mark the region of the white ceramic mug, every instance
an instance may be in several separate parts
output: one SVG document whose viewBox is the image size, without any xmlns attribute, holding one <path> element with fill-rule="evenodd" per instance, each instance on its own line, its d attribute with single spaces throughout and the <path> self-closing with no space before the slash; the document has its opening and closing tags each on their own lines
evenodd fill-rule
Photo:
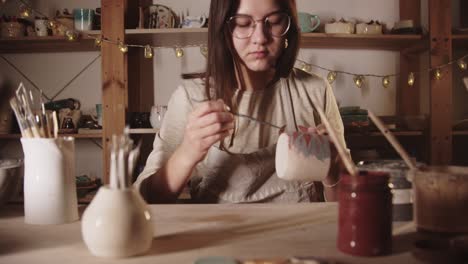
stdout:
<svg viewBox="0 0 468 264">
<path fill-rule="evenodd" d="M 74 138 L 69 137 L 55 139 L 49 138 L 22 138 L 21 141 L 25 157 L 24 164 L 25 169 L 24 176 L 24 200 L 25 222 L 29 224 L 60 224 L 72 222 L 79 219 L 78 214 L 75 175 L 75 155 Z"/>
<path fill-rule="evenodd" d="M 282 179 L 286 180 L 309 181 L 322 181 L 327 175 L 330 167 L 331 155 L 330 142 L 327 136 L 318 134 L 314 132 L 290 132 L 288 133 L 282 133 L 278 139 L 276 149 L 275 163 L 277 176 Z"/>
<path fill-rule="evenodd" d="M 206 21 L 207 20 L 205 16 L 186 16 L 183 22 L 182 27 L 183 28 L 201 28 L 205 25 Z"/>
<path fill-rule="evenodd" d="M 85 243 L 93 255 L 103 257 L 127 257 L 142 254 L 147 251 L 151 247 L 153 236 L 153 228 L 151 220 L 151 214 L 146 203 L 142 198 L 139 192 L 132 187 L 127 189 L 111 189 L 107 186 L 101 187 L 92 201 L 85 211 L 82 217 L 82 235 Z"/>
<path fill-rule="evenodd" d="M 48 20 L 42 19 L 36 19 L 34 22 L 36 35 L 41 37 L 48 36 L 48 24 L 47 26 Z"/>
</svg>

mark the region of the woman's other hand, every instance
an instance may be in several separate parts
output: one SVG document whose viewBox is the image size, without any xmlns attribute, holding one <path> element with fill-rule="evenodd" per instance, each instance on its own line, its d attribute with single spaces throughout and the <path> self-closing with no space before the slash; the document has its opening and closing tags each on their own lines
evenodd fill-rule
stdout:
<svg viewBox="0 0 468 264">
<path fill-rule="evenodd" d="M 205 156 L 212 145 L 221 140 L 232 133 L 232 129 L 234 129 L 234 118 L 233 114 L 229 112 L 229 108 L 224 104 L 223 100 L 219 99 L 215 101 L 208 101 L 201 103 L 190 113 L 186 127 L 183 140 L 179 148 L 182 152 L 188 162 L 195 164 L 201 161 Z"/>
</svg>

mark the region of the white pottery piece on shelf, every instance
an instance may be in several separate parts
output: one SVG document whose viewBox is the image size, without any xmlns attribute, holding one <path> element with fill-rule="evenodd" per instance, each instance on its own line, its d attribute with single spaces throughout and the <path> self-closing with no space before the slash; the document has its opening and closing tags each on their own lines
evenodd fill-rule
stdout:
<svg viewBox="0 0 468 264">
<path fill-rule="evenodd" d="M 355 30 L 355 26 L 354 23 L 343 20 L 339 20 L 341 21 L 334 21 L 330 23 L 326 23 L 325 26 L 325 33 L 332 34 L 354 34 Z"/>
<path fill-rule="evenodd" d="M 375 35 L 382 34 L 382 25 L 376 22 L 372 21 L 369 23 L 360 23 L 356 25 L 356 33 L 359 34 L 371 34 Z"/>
<path fill-rule="evenodd" d="M 22 138 L 21 142 L 23 149 L 25 159 L 24 164 L 25 169 L 24 178 L 24 200 L 25 222 L 29 224 L 62 224 L 76 221 L 79 219 L 78 215 L 76 185 L 75 178 L 75 153 L 74 138 L 70 137 L 63 138 Z"/>
<path fill-rule="evenodd" d="M 330 142 L 327 136 L 316 134 L 318 133 L 291 132 L 293 133 L 282 133 L 279 137 L 277 143 L 275 160 L 276 172 L 279 178 L 286 180 L 311 181 L 321 181 L 327 176 L 330 166 L 331 157 Z"/>
<path fill-rule="evenodd" d="M 110 189 L 107 185 L 100 188 L 95 197 L 85 211 L 82 218 L 82 235 L 85 243 L 93 255 L 101 257 L 112 257 L 117 258 L 124 257 L 128 257 L 145 253 L 151 247 L 153 236 L 153 231 L 151 215 L 147 205 L 138 192 L 133 187 L 125 189 Z"/>
<path fill-rule="evenodd" d="M 200 28 L 204 27 L 207 21 L 207 19 L 206 17 L 202 15 L 203 16 L 186 16 L 183 21 L 182 26 L 182 28 Z"/>
</svg>

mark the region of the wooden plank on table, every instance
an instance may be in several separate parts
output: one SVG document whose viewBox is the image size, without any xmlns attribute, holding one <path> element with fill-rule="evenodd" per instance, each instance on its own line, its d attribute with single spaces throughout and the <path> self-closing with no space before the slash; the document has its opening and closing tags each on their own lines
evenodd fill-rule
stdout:
<svg viewBox="0 0 468 264">
<path fill-rule="evenodd" d="M 125 124 L 125 114 L 127 106 L 127 93 L 128 89 L 127 76 L 127 56 L 119 50 L 117 45 L 103 41 L 101 48 L 102 60 L 102 79 L 103 83 L 102 90 L 103 116 L 103 159 L 104 167 L 103 180 L 104 184 L 109 183 L 109 156 L 110 158 L 109 145 L 110 141 L 113 134 L 122 134 Z M 101 0 L 102 16 L 101 20 L 102 26 L 102 34 L 104 38 L 114 41 L 121 41 L 125 43 L 125 13 L 127 5 L 127 0 Z"/>
<path fill-rule="evenodd" d="M 445 67 L 441 69 L 443 76 L 441 80 L 437 80 L 433 78 L 434 72 L 431 73 L 430 90 L 430 154 L 430 162 L 434 165 L 446 165 L 451 163 L 452 157 L 452 124 L 453 120 L 452 97 L 452 67 Z M 429 0 L 429 9 L 430 39 L 431 43 L 430 52 L 430 64 L 432 69 L 440 65 L 445 64 L 452 60 L 452 47 L 451 38 L 452 18 L 451 1 L 439 0 Z"/>
<path fill-rule="evenodd" d="M 420 68 L 419 65 L 419 60 L 417 54 L 411 54 L 400 52 L 400 71 L 401 75 L 398 88 L 397 86 L 396 104 L 397 114 L 400 115 L 418 115 L 420 112 L 420 82 L 417 78 L 414 86 L 408 86 L 408 76 L 410 72 L 418 72 Z M 421 4 L 420 0 L 399 0 L 400 8 L 400 20 L 413 20 L 416 26 L 420 26 L 421 16 Z"/>
</svg>

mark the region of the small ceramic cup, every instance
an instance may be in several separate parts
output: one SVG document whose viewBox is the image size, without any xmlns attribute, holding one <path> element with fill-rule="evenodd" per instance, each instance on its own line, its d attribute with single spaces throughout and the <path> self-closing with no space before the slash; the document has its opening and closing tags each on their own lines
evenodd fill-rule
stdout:
<svg viewBox="0 0 468 264">
<path fill-rule="evenodd" d="M 97 121 L 98 125 L 102 126 L 103 122 L 102 115 L 103 117 L 102 110 L 102 104 L 96 104 L 95 107 L 96 107 L 96 111 Z"/>
<path fill-rule="evenodd" d="M 76 30 L 83 31 L 87 31 L 92 30 L 92 27 L 94 19 L 94 11 L 93 9 L 79 8 L 80 9 L 75 9 L 73 10 L 74 22 L 74 27 Z"/>
<path fill-rule="evenodd" d="M 37 36 L 41 37 L 48 36 L 48 24 L 47 26 L 48 20 L 44 19 L 36 19 L 34 22 L 34 27 L 36 35 Z"/>
<path fill-rule="evenodd" d="M 206 21 L 207 20 L 205 16 L 186 16 L 184 20 L 182 26 L 182 28 L 201 28 L 205 25 Z"/>
<path fill-rule="evenodd" d="M 311 14 L 303 12 L 299 12 L 298 15 L 298 20 L 300 28 L 302 33 L 307 33 L 312 32 L 318 28 L 320 24 L 320 18 L 316 15 Z"/>
<path fill-rule="evenodd" d="M 85 244 L 93 255 L 101 257 L 107 257 L 120 258 L 143 254 L 151 247 L 153 236 L 153 228 L 151 220 L 151 214 L 146 203 L 142 198 L 138 191 L 133 188 L 123 189 L 112 189 L 107 186 L 103 186 L 98 191 L 95 197 L 85 211 L 82 218 L 82 234 Z"/>
<path fill-rule="evenodd" d="M 330 142 L 327 136 L 318 134 L 314 132 L 290 132 L 288 133 L 282 133 L 279 137 L 277 142 L 275 159 L 276 171 L 278 177 L 285 180 L 312 181 L 322 181 L 327 175 L 330 168 L 331 156 Z"/>
</svg>

